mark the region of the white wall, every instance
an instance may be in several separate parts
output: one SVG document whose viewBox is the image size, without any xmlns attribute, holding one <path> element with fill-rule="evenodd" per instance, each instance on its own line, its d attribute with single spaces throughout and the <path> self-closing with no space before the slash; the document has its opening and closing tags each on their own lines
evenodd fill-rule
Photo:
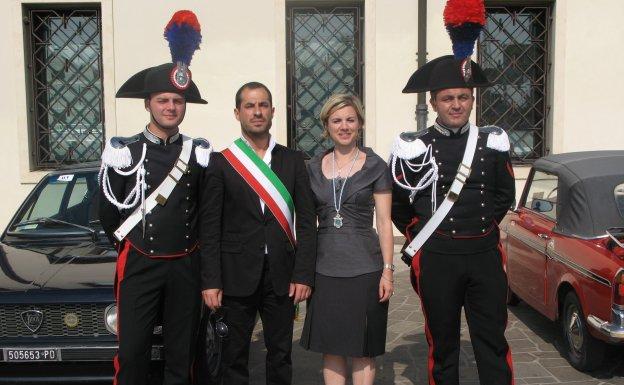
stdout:
<svg viewBox="0 0 624 385">
<path fill-rule="evenodd" d="M 624 39 L 624 24 L 620 21 L 624 13 L 624 1 L 616 0 L 592 0 L 591 5 L 585 0 L 564 0 L 556 3 L 554 39 L 555 45 L 553 93 L 553 153 L 573 151 L 610 149 L 624 149 L 624 120 L 619 114 L 623 110 L 621 94 L 624 87 L 624 51 L 621 43 Z"/>
<path fill-rule="evenodd" d="M 410 76 L 417 68 L 417 55 L 418 2 L 413 0 L 378 0 L 367 2 L 366 15 L 366 85 L 365 89 L 366 103 L 366 145 L 372 147 L 383 159 L 387 159 L 393 139 L 401 131 L 411 131 L 416 129 L 415 112 L 416 94 L 402 94 L 401 92 Z"/>
</svg>

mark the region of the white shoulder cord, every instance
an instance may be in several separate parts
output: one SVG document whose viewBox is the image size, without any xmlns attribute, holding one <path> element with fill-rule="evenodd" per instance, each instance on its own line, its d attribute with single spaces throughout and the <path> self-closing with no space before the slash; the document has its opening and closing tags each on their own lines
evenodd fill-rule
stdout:
<svg viewBox="0 0 624 385">
<path fill-rule="evenodd" d="M 129 209 L 135 206 L 139 202 L 139 198 L 144 203 L 146 186 L 145 177 L 145 170 L 143 164 L 146 154 L 146 144 L 144 143 L 143 145 L 141 158 L 135 167 L 128 171 L 123 171 L 117 168 L 111 167 L 117 174 L 124 176 L 129 176 L 136 172 L 136 181 L 135 185 L 123 202 L 118 201 L 114 194 L 108 177 L 108 171 L 109 167 L 104 163 L 102 163 L 99 174 L 99 178 L 105 197 L 120 210 L 125 209 Z"/>
<path fill-rule="evenodd" d="M 400 159 L 397 155 L 392 155 L 392 174 L 394 182 L 400 187 L 409 191 L 410 191 L 410 202 L 412 202 L 416 193 L 432 185 L 431 198 L 432 210 L 432 214 L 434 213 L 437 207 L 437 191 L 438 167 L 433 152 L 431 144 L 429 144 L 421 162 L 411 162 L 404 159 Z M 415 173 L 419 172 L 428 165 L 432 166 L 425 173 L 415 186 L 412 186 L 407 180 L 405 172 L 404 165 L 410 170 Z M 400 160 L 401 171 L 404 177 L 404 183 L 398 180 L 395 172 L 397 159 Z"/>
</svg>

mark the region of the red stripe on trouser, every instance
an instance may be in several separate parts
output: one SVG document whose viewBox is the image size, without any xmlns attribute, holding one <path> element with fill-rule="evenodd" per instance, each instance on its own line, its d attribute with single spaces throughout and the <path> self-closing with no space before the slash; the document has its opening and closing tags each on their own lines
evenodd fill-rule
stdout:
<svg viewBox="0 0 624 385">
<path fill-rule="evenodd" d="M 119 342 L 119 333 L 120 335 L 119 324 L 120 315 L 119 296 L 120 284 L 124 277 L 128 254 L 131 246 L 130 242 L 124 242 L 124 244 L 120 251 L 118 255 L 116 267 L 115 295 L 115 297 L 117 304 L 117 316 L 116 320 L 117 326 L 117 338 Z M 113 363 L 115 373 L 113 380 L 113 385 L 117 385 L 118 381 L 119 365 L 118 353 L 114 356 Z"/>
<path fill-rule="evenodd" d="M 433 339 L 428 326 L 428 318 L 426 313 L 424 304 L 421 295 L 419 295 L 420 299 L 422 312 L 424 316 L 425 320 L 425 332 L 427 341 L 429 346 L 428 355 L 428 366 L 427 364 L 428 373 L 429 385 L 435 385 L 435 380 L 433 376 L 434 358 L 433 360 L 434 344 Z M 415 288 L 417 293 L 421 293 L 420 286 L 420 260 L 422 253 L 422 249 L 416 253 L 412 259 L 412 270 L 416 278 L 416 282 L 417 288 Z"/>
<path fill-rule="evenodd" d="M 506 356 L 506 360 L 511 374 L 511 385 L 515 385 L 515 378 L 514 374 L 512 356 L 511 349 L 512 348 L 508 347 L 508 351 Z M 501 242 L 499 240 L 498 246 L 498 250 L 501 256 L 501 261 L 504 273 L 507 275 L 507 255 L 503 247 Z M 507 319 L 506 321 L 505 328 L 507 327 Z"/>
<path fill-rule="evenodd" d="M 115 298 L 118 303 L 119 300 L 119 287 L 124 276 L 127 259 L 128 254 L 131 246 L 131 242 L 124 242 L 124 245 L 118 255 L 116 267 L 116 271 L 115 294 Z"/>
<path fill-rule="evenodd" d="M 115 372 L 113 380 L 113 385 L 117 385 L 118 384 L 118 380 L 119 364 L 118 356 L 117 353 L 114 357 L 113 362 L 114 370 Z"/>
</svg>

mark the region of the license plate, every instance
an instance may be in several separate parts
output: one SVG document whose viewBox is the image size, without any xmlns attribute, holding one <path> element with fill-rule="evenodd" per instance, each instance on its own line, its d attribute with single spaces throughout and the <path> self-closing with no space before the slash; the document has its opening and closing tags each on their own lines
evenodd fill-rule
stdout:
<svg viewBox="0 0 624 385">
<path fill-rule="evenodd" d="M 3 350 L 4 362 L 21 362 L 44 361 L 60 361 L 61 359 L 59 348 L 37 348 L 33 349 L 5 348 Z"/>
</svg>

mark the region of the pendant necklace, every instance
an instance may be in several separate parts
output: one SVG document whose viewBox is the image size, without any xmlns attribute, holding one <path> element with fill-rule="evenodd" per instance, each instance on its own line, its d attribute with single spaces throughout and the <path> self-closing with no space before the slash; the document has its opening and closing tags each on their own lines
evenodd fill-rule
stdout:
<svg viewBox="0 0 624 385">
<path fill-rule="evenodd" d="M 355 154 L 348 172 L 340 189 L 338 200 L 336 197 L 336 178 L 335 167 L 336 163 L 335 158 L 335 149 L 332 153 L 332 182 L 333 192 L 334 206 L 336 213 L 333 219 L 333 224 L 335 228 L 341 228 L 343 225 L 343 219 L 340 214 L 342 195 L 348 178 L 350 174 L 358 157 L 359 153 L 359 148 L 356 148 Z"/>
</svg>

